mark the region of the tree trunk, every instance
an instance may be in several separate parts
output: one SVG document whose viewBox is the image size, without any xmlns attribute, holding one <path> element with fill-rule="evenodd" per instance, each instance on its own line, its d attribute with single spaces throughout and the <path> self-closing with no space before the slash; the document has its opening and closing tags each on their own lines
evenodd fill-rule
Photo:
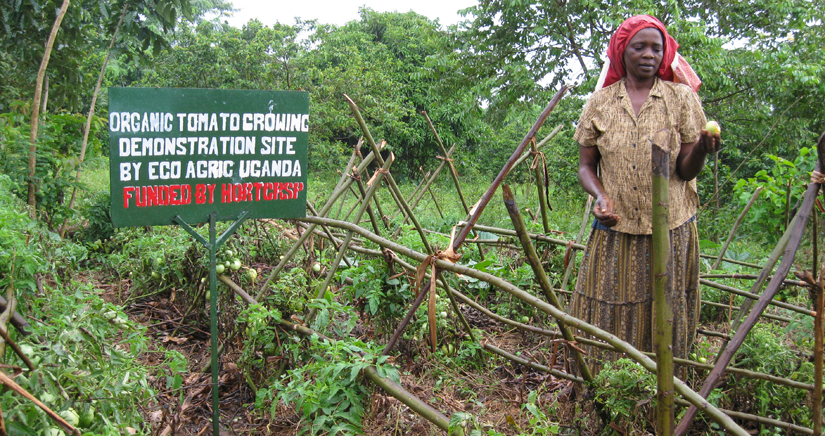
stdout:
<svg viewBox="0 0 825 436">
<path fill-rule="evenodd" d="M 30 207 L 30 217 L 35 218 L 36 200 L 36 188 L 34 180 L 35 176 L 37 145 L 36 146 L 41 99 L 45 73 L 59 28 L 69 6 L 70 0 L 64 0 L 57 16 L 46 44 L 45 50 L 37 76 L 31 118 L 31 124 L 29 154 L 28 165 L 29 172 L 28 189 L 28 204 Z"/>
</svg>

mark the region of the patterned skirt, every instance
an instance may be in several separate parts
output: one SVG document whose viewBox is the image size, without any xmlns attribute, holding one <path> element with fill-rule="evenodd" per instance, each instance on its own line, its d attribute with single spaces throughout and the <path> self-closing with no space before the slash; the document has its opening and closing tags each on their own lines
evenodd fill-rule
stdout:
<svg viewBox="0 0 825 436">
<path fill-rule="evenodd" d="M 636 235 L 594 228 L 585 248 L 574 293 L 568 311 L 572 316 L 612 333 L 641 351 L 652 352 L 654 335 L 652 281 L 652 237 L 648 235 Z M 695 221 L 692 220 L 670 231 L 671 247 L 669 269 L 670 275 L 667 285 L 668 300 L 671 301 L 674 316 L 673 333 L 673 357 L 685 357 L 689 353 L 695 337 L 700 307 L 698 234 Z M 613 361 L 623 356 L 619 353 L 607 351 L 591 346 L 585 346 L 593 375 L 601 368 L 603 361 Z M 579 332 L 581 336 L 590 337 L 583 332 Z"/>
</svg>

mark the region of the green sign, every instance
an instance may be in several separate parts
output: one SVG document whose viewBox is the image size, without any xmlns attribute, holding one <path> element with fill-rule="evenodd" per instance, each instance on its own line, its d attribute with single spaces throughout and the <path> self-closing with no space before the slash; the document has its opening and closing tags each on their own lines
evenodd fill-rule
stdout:
<svg viewBox="0 0 825 436">
<path fill-rule="evenodd" d="M 248 212 L 247 218 L 296 218 L 305 216 L 309 103 L 307 92 L 160 88 L 109 88 L 110 175 L 111 181 L 111 217 L 115 227 L 170 225 L 177 215 L 190 224 L 206 222 L 210 213 L 217 211 L 219 221 L 236 219 L 243 210 Z"/>
</svg>

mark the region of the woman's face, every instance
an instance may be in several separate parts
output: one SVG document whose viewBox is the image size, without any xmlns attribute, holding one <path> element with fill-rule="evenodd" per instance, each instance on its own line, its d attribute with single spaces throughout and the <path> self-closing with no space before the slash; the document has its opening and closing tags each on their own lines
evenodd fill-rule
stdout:
<svg viewBox="0 0 825 436">
<path fill-rule="evenodd" d="M 663 57 L 663 37 L 660 31 L 655 28 L 646 28 L 637 32 L 629 42 L 624 52 L 624 62 L 627 75 L 639 80 L 652 79 L 657 73 Z"/>
</svg>

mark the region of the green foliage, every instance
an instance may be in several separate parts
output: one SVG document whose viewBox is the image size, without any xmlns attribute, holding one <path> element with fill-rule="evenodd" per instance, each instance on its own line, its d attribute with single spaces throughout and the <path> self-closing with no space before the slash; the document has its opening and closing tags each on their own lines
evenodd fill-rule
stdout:
<svg viewBox="0 0 825 436">
<path fill-rule="evenodd" d="M 39 343 L 20 341 L 21 345 L 29 346 L 33 352 L 29 356 L 35 364 L 36 369 L 15 378 L 16 382 L 58 412 L 73 408 L 82 414 L 93 407 L 95 418 L 81 425 L 83 431 L 93 434 L 118 434 L 127 427 L 139 428 L 144 421 L 139 408 L 154 394 L 147 381 L 149 368 L 138 362 L 137 357 L 146 351 L 148 342 L 143 327 L 128 320 L 119 308 L 103 301 L 92 287 L 75 284 L 76 292 L 47 288 L 44 294 L 30 297 L 27 302 L 33 317 L 50 321 L 46 323 L 32 323 L 32 337 L 44 338 Z M 11 433 L 44 434 L 53 423 L 38 406 L 7 389 L 0 399 L 7 424 L 11 422 Z M 21 362 L 13 358 L 11 364 L 24 366 Z"/>
<path fill-rule="evenodd" d="M 284 270 L 279 276 L 278 280 L 271 282 L 270 289 L 266 298 L 267 303 L 278 310 L 286 316 L 293 314 L 300 314 L 304 309 L 306 305 L 309 293 L 308 282 L 309 279 L 305 270 L 301 268 L 295 267 L 288 271 Z"/>
<path fill-rule="evenodd" d="M 70 188 L 81 187 L 75 180 L 74 172 L 79 164 L 79 152 L 85 118 L 78 114 L 64 114 L 47 114 L 42 121 L 37 150 L 37 160 L 33 179 L 38 188 L 36 199 L 47 225 L 56 227 L 72 214 L 67 207 L 69 201 L 65 194 Z M 29 131 L 28 120 L 22 115 L 15 113 L 0 114 L 0 171 L 10 176 L 16 184 L 14 191 L 19 197 L 25 199 L 27 195 L 29 143 Z M 105 120 L 95 117 L 93 121 L 89 152 L 91 157 L 100 151 L 100 142 L 96 137 L 106 125 Z"/>
<path fill-rule="evenodd" d="M 382 356 L 380 347 L 346 337 L 337 341 L 330 341 L 313 336 L 304 341 L 293 338 L 285 342 L 282 354 L 302 359 L 301 364 L 290 370 L 280 379 L 274 380 L 271 386 L 257 390 L 256 407 L 262 408 L 269 404 L 273 416 L 279 406 L 279 401 L 286 405 L 293 405 L 302 418 L 299 434 L 356 434 L 361 432 L 361 423 L 368 392 L 360 377 L 363 370 L 374 365 L 379 375 L 399 383 L 399 372 L 387 362 L 388 356 Z M 332 327 L 334 333 L 340 336 L 348 335 L 355 322 L 331 323 L 332 318 L 345 317 L 355 321 L 353 308 L 342 305 L 333 299 L 332 293 L 327 292 L 324 298 L 311 303 L 320 310 L 313 326 L 323 332 Z"/>
<path fill-rule="evenodd" d="M 786 225 L 786 213 L 802 198 L 805 189 L 804 185 L 810 178 L 808 170 L 813 168 L 817 156 L 809 147 L 803 147 L 799 150 L 799 154 L 793 161 L 771 154 L 765 155 L 773 162 L 773 166 L 756 172 L 753 177 L 739 179 L 733 189 L 741 205 L 747 204 L 756 188 L 761 186 L 763 191 L 748 213 L 747 220 L 758 228 L 771 230 L 761 233 L 773 242 L 780 236 Z M 788 192 L 789 186 L 791 190 L 789 197 Z"/>
<path fill-rule="evenodd" d="M 603 368 L 596 377 L 594 384 L 596 401 L 600 403 L 605 411 L 609 411 L 612 421 L 627 429 L 636 429 L 630 433 L 643 432 L 645 427 L 648 414 L 656 404 L 656 376 L 646 370 L 637 363 L 629 359 L 623 358 L 613 362 L 606 362 Z"/>
<path fill-rule="evenodd" d="M 789 348 L 785 338 L 785 333 L 781 327 L 771 324 L 757 324 L 748 335 L 739 352 L 734 366 L 796 380 L 805 383 L 813 383 L 813 365 L 809 362 L 804 362 Z M 775 384 L 762 380 L 738 378 L 734 383 L 734 392 L 739 398 L 737 407 L 760 416 L 773 416 L 783 421 L 790 422 L 807 427 L 811 427 L 811 419 L 808 396 L 805 391 Z"/>
<path fill-rule="evenodd" d="M 35 274 L 47 268 L 47 262 L 41 249 L 52 241 L 52 235 L 40 229 L 35 221 L 31 220 L 22 210 L 20 202 L 12 193 L 13 186 L 8 176 L 0 174 L 0 288 L 5 289 L 10 283 L 14 283 L 15 288 L 26 293 L 32 293 L 36 291 Z M 27 243 L 34 236 L 34 244 Z"/>
<path fill-rule="evenodd" d="M 363 298 L 362 308 L 369 317 L 376 317 L 385 321 L 390 321 L 402 316 L 407 302 L 412 296 L 409 283 L 401 278 L 390 279 L 386 263 L 381 259 L 362 260 L 356 267 L 343 270 L 340 274 L 341 279 L 352 279 L 353 284 L 345 288 L 346 294 L 352 302 Z"/>
</svg>

